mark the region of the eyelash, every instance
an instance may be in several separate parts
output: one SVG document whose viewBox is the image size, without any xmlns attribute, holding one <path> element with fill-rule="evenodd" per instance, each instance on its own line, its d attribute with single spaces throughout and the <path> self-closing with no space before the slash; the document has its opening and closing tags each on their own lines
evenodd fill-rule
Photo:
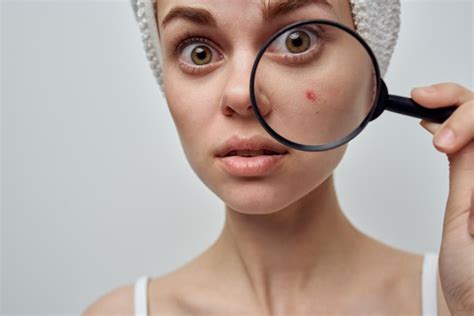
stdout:
<svg viewBox="0 0 474 316">
<path fill-rule="evenodd" d="M 186 31 L 183 35 L 174 40 L 172 44 L 174 54 L 178 54 L 182 52 L 185 47 L 190 44 L 197 43 L 203 43 L 208 45 L 217 50 L 214 46 L 213 42 L 207 38 L 201 36 L 197 34 L 193 33 L 189 31 Z"/>
</svg>

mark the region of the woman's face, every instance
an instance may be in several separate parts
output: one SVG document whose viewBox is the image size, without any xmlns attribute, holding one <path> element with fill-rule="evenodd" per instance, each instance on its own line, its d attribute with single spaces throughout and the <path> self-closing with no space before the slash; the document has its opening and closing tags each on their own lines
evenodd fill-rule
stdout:
<svg viewBox="0 0 474 316">
<path fill-rule="evenodd" d="M 251 108 L 249 92 L 249 78 L 255 57 L 260 47 L 266 39 L 282 27 L 302 19 L 319 18 L 336 20 L 354 29 L 348 0 L 322 1 L 204 0 L 158 0 L 158 19 L 162 49 L 165 95 L 185 153 L 190 165 L 202 181 L 234 211 L 251 214 L 265 214 L 278 211 L 296 201 L 314 190 L 329 177 L 340 161 L 346 149 L 346 145 L 324 152 L 302 152 L 283 146 L 271 138 L 260 125 Z M 229 139 L 245 139 L 254 137 L 264 139 L 287 152 L 269 172 L 255 176 L 251 174 L 229 172 L 217 154 Z M 324 84 L 325 90 L 317 91 L 319 101 L 350 94 L 355 82 L 347 79 L 357 77 L 352 74 L 340 71 Z M 273 109 L 270 101 L 265 110 L 267 116 Z"/>
</svg>

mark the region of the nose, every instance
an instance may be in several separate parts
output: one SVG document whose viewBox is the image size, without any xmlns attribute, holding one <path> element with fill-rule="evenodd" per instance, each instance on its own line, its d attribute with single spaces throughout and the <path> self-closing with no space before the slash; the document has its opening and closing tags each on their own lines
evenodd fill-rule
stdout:
<svg viewBox="0 0 474 316">
<path fill-rule="evenodd" d="M 224 84 L 221 102 L 221 110 L 224 115 L 229 116 L 237 115 L 246 118 L 255 116 L 252 107 L 250 97 L 250 88 L 249 90 L 251 72 L 255 56 L 247 51 L 239 54 L 240 55 L 234 54 L 233 59 L 228 70 L 227 82 Z M 263 102 L 257 105 L 262 116 L 267 115 L 270 111 L 271 108 L 267 102 Z"/>
</svg>

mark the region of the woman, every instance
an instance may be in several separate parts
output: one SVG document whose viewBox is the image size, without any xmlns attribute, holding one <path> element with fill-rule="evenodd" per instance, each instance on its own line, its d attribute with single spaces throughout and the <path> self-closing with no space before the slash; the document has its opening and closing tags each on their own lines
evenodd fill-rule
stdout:
<svg viewBox="0 0 474 316">
<path fill-rule="evenodd" d="M 258 315 L 419 315 L 421 311 L 426 315 L 471 315 L 474 310 L 474 173 L 474 104 L 472 91 L 453 83 L 441 83 L 430 87 L 413 89 L 411 96 L 417 103 L 429 108 L 457 105 L 453 114 L 443 125 L 422 121 L 422 126 L 434 135 L 434 147 L 447 154 L 450 162 L 450 185 L 439 257 L 425 257 L 391 247 L 371 238 L 355 228 L 344 215 L 337 200 L 332 174 L 345 152 L 346 145 L 328 151 L 312 154 L 285 147 L 268 136 L 258 123 L 250 106 L 248 80 L 255 56 L 262 42 L 280 28 L 298 20 L 317 17 L 338 21 L 359 32 L 367 39 L 379 58 L 382 74 L 386 70 L 398 33 L 399 5 L 397 1 L 374 1 L 369 8 L 365 1 L 347 0 L 309 1 L 297 0 L 253 1 L 231 0 L 157 0 L 155 4 L 142 0 L 133 1 L 153 70 L 164 92 L 186 156 L 196 175 L 225 203 L 226 221 L 219 238 L 204 252 L 182 267 L 160 277 L 144 278 L 108 293 L 89 306 L 84 315 Z M 250 167 L 230 172 L 218 158 L 231 150 L 243 155 L 240 149 L 250 147 L 254 149 L 268 147 L 284 156 L 278 167 L 258 177 L 251 177 L 259 171 Z M 157 14 L 157 25 L 146 16 L 154 10 Z M 382 28 L 382 32 L 374 32 L 369 28 Z"/>
</svg>

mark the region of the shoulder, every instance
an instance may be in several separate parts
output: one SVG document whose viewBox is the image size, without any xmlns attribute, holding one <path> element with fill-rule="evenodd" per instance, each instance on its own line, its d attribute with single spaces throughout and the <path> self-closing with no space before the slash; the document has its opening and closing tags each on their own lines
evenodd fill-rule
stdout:
<svg viewBox="0 0 474 316">
<path fill-rule="evenodd" d="M 396 250 L 393 257 L 389 259 L 397 263 L 393 266 L 397 266 L 398 271 L 392 280 L 394 286 L 392 289 L 398 294 L 394 294 L 399 298 L 400 305 L 403 302 L 411 302 L 416 303 L 421 302 L 422 289 L 421 280 L 423 268 L 423 262 L 426 254 L 416 254 L 405 251 Z M 440 281 L 439 270 L 436 275 L 436 286 L 437 300 L 436 300 L 438 315 L 443 316 L 447 316 L 451 315 L 444 297 Z M 393 291 L 389 295 L 394 296 Z M 405 304 L 409 306 L 411 304 Z"/>
<path fill-rule="evenodd" d="M 189 310 L 183 299 L 190 293 L 185 290 L 189 287 L 180 274 L 175 272 L 161 276 L 149 278 L 147 295 L 148 313 L 154 315 L 189 315 Z M 107 293 L 100 297 L 89 306 L 82 312 L 81 316 L 134 316 L 134 283 L 117 288 Z"/>
<path fill-rule="evenodd" d="M 134 285 L 130 284 L 115 289 L 107 293 L 100 297 L 84 310 L 81 315 L 84 316 L 104 316 L 108 315 L 125 316 L 133 315 L 134 311 Z"/>
</svg>

